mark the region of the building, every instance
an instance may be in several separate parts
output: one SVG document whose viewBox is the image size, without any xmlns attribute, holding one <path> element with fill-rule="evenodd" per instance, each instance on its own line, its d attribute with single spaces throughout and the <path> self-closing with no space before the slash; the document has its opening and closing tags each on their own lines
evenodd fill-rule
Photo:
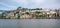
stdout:
<svg viewBox="0 0 60 28">
<path fill-rule="evenodd" d="M 9 15 L 11 17 L 16 16 L 14 15 L 15 13 L 14 12 L 10 12 Z"/>
</svg>

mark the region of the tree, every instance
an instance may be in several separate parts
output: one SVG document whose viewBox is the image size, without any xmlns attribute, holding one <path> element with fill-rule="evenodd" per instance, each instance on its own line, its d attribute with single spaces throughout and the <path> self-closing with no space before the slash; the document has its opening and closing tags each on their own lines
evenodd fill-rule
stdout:
<svg viewBox="0 0 60 28">
<path fill-rule="evenodd" d="M 2 14 L 0 14 L 0 17 L 2 17 Z"/>
<path fill-rule="evenodd" d="M 37 17 L 41 17 L 42 15 L 42 13 L 37 11 L 35 13 L 36 18 Z"/>
<path fill-rule="evenodd" d="M 21 9 L 21 7 L 18 7 L 17 10 Z"/>
<path fill-rule="evenodd" d="M 36 8 L 36 10 L 39 10 L 39 8 Z"/>
<path fill-rule="evenodd" d="M 4 13 L 2 13 L 2 18 L 6 19 L 4 18 L 6 18 L 6 14 Z"/>
<path fill-rule="evenodd" d="M 42 10 L 42 8 L 39 9 Z"/>
<path fill-rule="evenodd" d="M 28 11 L 28 8 L 22 8 L 22 11 L 25 12 L 26 12 L 27 9 Z"/>
<path fill-rule="evenodd" d="M 25 13 L 29 15 L 29 13 L 27 12 Z"/>
<path fill-rule="evenodd" d="M 36 10 L 42 10 L 42 8 L 36 8 Z"/>
</svg>

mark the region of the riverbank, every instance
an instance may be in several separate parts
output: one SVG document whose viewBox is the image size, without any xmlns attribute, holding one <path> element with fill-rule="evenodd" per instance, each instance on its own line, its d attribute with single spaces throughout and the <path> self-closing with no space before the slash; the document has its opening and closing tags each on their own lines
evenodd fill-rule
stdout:
<svg viewBox="0 0 60 28">
<path fill-rule="evenodd" d="M 8 18 L 2 17 L 4 18 L 0 17 L 0 19 L 60 19 L 60 17 L 41 17 L 29 18 Z"/>
</svg>

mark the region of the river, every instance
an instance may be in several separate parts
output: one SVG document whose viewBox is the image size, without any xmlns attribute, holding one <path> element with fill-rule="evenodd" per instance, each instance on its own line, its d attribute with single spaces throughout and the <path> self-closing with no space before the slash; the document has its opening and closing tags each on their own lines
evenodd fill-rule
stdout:
<svg viewBox="0 0 60 28">
<path fill-rule="evenodd" d="M 60 19 L 0 19 L 0 28 L 60 28 Z"/>
</svg>

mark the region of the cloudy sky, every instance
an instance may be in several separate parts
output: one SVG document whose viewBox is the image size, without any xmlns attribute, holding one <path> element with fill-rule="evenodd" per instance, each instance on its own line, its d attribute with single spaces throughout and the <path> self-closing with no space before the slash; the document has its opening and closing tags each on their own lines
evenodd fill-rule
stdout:
<svg viewBox="0 0 60 28">
<path fill-rule="evenodd" d="M 11 10 L 15 9 L 20 6 L 26 8 L 55 8 L 53 9 L 58 8 L 60 8 L 60 0 L 0 0 L 0 10 Z"/>
</svg>

